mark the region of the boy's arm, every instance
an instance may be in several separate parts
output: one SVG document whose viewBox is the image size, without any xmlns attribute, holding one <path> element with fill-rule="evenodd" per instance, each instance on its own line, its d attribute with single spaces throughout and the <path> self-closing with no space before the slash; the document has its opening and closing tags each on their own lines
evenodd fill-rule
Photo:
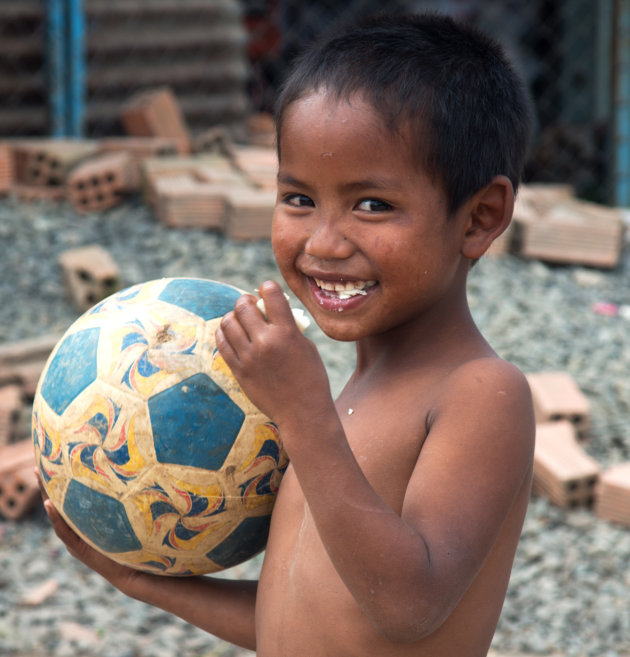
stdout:
<svg viewBox="0 0 630 657">
<path fill-rule="evenodd" d="M 262 325 L 251 300 L 237 301 L 236 314 L 228 317 L 217 334 L 217 345 L 250 399 L 276 421 L 323 543 L 336 569 L 361 608 L 385 636 L 395 641 L 415 641 L 433 632 L 448 617 L 481 568 L 531 471 L 533 438 L 530 394 L 524 377 L 510 365 L 498 359 L 486 359 L 461 367 L 448 381 L 433 411 L 427 436 L 409 482 L 401 512 L 397 514 L 370 485 L 352 453 L 328 390 L 325 372 L 312 345 L 291 326 L 288 311 L 270 287 L 262 286 L 270 323 Z"/>
<path fill-rule="evenodd" d="M 44 505 L 54 530 L 72 555 L 102 576 L 114 586 L 127 595 L 167 611 L 200 628 L 227 641 L 255 651 L 254 615 L 257 586 L 256 581 L 234 581 L 225 579 L 205 577 L 173 577 L 154 575 L 142 572 L 120 565 L 98 552 L 81 539 L 67 524 L 49 500 L 45 498 Z"/>
</svg>

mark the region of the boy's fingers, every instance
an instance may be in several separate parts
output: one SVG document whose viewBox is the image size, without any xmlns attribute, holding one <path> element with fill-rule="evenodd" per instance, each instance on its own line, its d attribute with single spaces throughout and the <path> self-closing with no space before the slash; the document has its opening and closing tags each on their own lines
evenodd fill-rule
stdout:
<svg viewBox="0 0 630 657">
<path fill-rule="evenodd" d="M 217 341 L 217 345 L 220 349 L 221 353 L 225 357 L 228 347 L 237 357 L 240 348 L 251 341 L 243 321 L 243 307 L 247 302 L 239 299 L 234 310 L 229 312 L 223 317 L 215 334 Z"/>
<path fill-rule="evenodd" d="M 47 499 L 44 502 L 44 507 L 56 535 L 64 544 L 68 550 L 73 556 L 86 563 L 90 561 L 90 556 L 95 550 L 81 539 L 66 522 L 54 506 L 51 500 Z"/>
<path fill-rule="evenodd" d="M 266 315 L 270 322 L 292 321 L 293 317 L 289 303 L 281 287 L 273 281 L 267 281 L 259 286 L 258 291 L 260 297 L 263 301 Z"/>
<path fill-rule="evenodd" d="M 249 294 L 244 294 L 235 302 L 234 312 L 240 323 L 246 332 L 248 326 L 254 326 L 262 320 L 260 309 L 257 306 L 257 298 Z M 266 316 L 264 312 L 262 316 Z"/>
</svg>

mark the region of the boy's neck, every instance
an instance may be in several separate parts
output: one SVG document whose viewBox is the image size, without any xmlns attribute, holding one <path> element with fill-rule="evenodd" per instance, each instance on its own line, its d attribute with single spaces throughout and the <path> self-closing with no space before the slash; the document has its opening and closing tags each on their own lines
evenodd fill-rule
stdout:
<svg viewBox="0 0 630 657">
<path fill-rule="evenodd" d="M 425 366 L 448 367 L 479 357 L 494 355 L 493 351 L 481 334 L 472 317 L 467 301 L 462 304 L 458 304 L 446 315 L 429 313 L 410 322 L 381 334 L 366 337 L 356 343 L 357 356 L 355 372 L 355 377 L 369 373 L 403 367 L 420 365 Z"/>
</svg>

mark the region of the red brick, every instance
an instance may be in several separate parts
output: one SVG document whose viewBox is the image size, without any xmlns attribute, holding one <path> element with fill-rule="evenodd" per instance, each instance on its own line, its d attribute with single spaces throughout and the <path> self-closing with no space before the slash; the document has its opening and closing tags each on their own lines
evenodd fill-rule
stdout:
<svg viewBox="0 0 630 657">
<path fill-rule="evenodd" d="M 140 165 L 141 175 L 141 185 L 145 203 L 151 207 L 155 207 L 157 200 L 155 189 L 156 181 L 161 178 L 170 178 L 191 179 L 198 182 L 209 182 L 221 184 L 231 184 L 235 182 L 243 183 L 243 177 L 233 169 L 231 164 L 224 156 L 214 153 L 210 154 L 206 153 L 187 156 L 145 158 Z"/>
<path fill-rule="evenodd" d="M 602 473 L 596 493 L 595 513 L 598 517 L 630 527 L 630 461 L 611 466 Z"/>
<path fill-rule="evenodd" d="M 83 140 L 51 139 L 37 139 L 35 140 L 18 140 L 13 144 L 13 148 L 16 176 L 17 182 L 28 185 L 55 186 L 62 186 L 70 170 L 85 158 L 90 156 L 97 152 L 97 142 Z"/>
<path fill-rule="evenodd" d="M 545 192 L 544 187 L 536 186 L 532 189 L 525 185 L 519 195 L 514 211 L 515 235 L 515 250 L 521 257 L 539 259 L 550 262 L 578 264 L 606 268 L 617 266 L 623 248 L 625 231 L 622 210 L 576 199 L 570 196 L 571 188 L 567 186 L 553 186 Z"/>
<path fill-rule="evenodd" d="M 121 288 L 121 283 L 119 269 L 107 250 L 98 245 L 90 245 L 70 250 L 60 253 L 59 262 L 63 270 L 64 280 L 71 296 L 75 304 L 80 311 L 85 311 L 104 298 Z"/>
<path fill-rule="evenodd" d="M 240 147 L 235 149 L 235 160 L 237 167 L 246 177 L 250 185 L 261 189 L 276 190 L 277 186 L 277 174 L 278 164 L 277 153 L 274 148 L 270 148 L 247 146 L 249 147 Z"/>
<path fill-rule="evenodd" d="M 15 175 L 14 172 L 13 151 L 10 144 L 0 142 L 0 195 L 3 195 L 9 192 L 13 184 Z"/>
<path fill-rule="evenodd" d="M 276 199 L 276 191 L 251 189 L 241 187 L 228 190 L 227 195 L 228 200 L 227 221 L 225 231 L 227 236 L 235 240 L 253 240 L 270 239 L 272 222 Z"/>
<path fill-rule="evenodd" d="M 565 372 L 551 372 L 544 372 L 527 374 L 527 379 L 532 393 L 536 422 L 545 422 L 565 420 L 570 421 L 574 426 L 580 439 L 586 439 L 590 426 L 590 403 L 570 374 Z"/>
<path fill-rule="evenodd" d="M 155 211 L 157 220 L 169 227 L 188 228 L 223 229 L 225 225 L 227 206 L 225 186 L 200 182 L 191 176 L 180 176 L 174 177 L 159 177 L 154 184 L 154 192 L 156 199 Z"/>
<path fill-rule="evenodd" d="M 138 186 L 138 179 L 137 166 L 131 155 L 125 152 L 112 152 L 98 155 L 84 162 L 73 170 L 67 179 L 66 190 L 68 199 L 78 212 L 101 211 L 117 205 L 123 201 L 126 196 Z"/>
<path fill-rule="evenodd" d="M 30 511 L 40 497 L 37 478 L 33 470 L 35 466 L 34 448 L 31 440 L 27 439 L 7 446 L 0 447 L 0 515 L 12 520 L 22 517 Z"/>
<path fill-rule="evenodd" d="M 23 516 L 31 510 L 36 502 L 40 497 L 36 476 L 33 470 L 35 463 L 34 447 L 30 438 L 15 443 L 0 447 L 0 514 L 6 518 L 14 520 Z"/>
<path fill-rule="evenodd" d="M 178 144 L 178 151 L 182 154 L 190 153 L 191 147 L 191 141 L 189 131 L 175 95 L 169 87 L 163 87 L 139 92 L 131 97 L 123 107 L 119 118 L 128 135 L 142 137 L 163 137 L 175 139 Z"/>
<path fill-rule="evenodd" d="M 595 491 L 601 470 L 599 464 L 587 454 L 577 440 L 574 427 L 569 421 L 562 421 L 537 424 L 534 460 L 534 491 L 548 497 L 554 504 L 566 508 L 581 506 L 591 506 L 595 500 Z"/>
</svg>

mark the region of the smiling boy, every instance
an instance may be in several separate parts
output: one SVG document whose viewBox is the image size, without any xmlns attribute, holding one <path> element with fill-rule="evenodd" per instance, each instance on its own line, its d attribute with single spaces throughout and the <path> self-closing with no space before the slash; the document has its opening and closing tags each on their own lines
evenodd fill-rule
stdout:
<svg viewBox="0 0 630 657">
<path fill-rule="evenodd" d="M 47 503 L 55 529 L 73 553 L 126 593 L 170 611 L 227 640 L 257 651 L 259 657 L 401 657 L 480 657 L 486 655 L 499 617 L 530 493 L 534 427 L 529 390 L 521 372 L 498 357 L 476 328 L 466 300 L 466 279 L 471 266 L 509 224 L 529 134 L 529 105 L 520 81 L 496 44 L 477 32 L 444 16 L 426 15 L 375 20 L 319 44 L 305 55 L 285 84 L 278 103 L 278 197 L 273 226 L 273 248 L 282 276 L 329 338 L 357 343 L 357 367 L 337 400 L 332 399 L 326 371 L 314 345 L 298 331 L 279 285 L 270 281 L 259 286 L 267 317 L 259 313 L 254 296 L 242 296 L 217 330 L 217 346 L 249 398 L 277 424 L 291 462 L 280 487 L 259 582 L 232 582 L 211 578 L 161 578 L 125 569 L 97 554 L 73 535 Z"/>
</svg>

